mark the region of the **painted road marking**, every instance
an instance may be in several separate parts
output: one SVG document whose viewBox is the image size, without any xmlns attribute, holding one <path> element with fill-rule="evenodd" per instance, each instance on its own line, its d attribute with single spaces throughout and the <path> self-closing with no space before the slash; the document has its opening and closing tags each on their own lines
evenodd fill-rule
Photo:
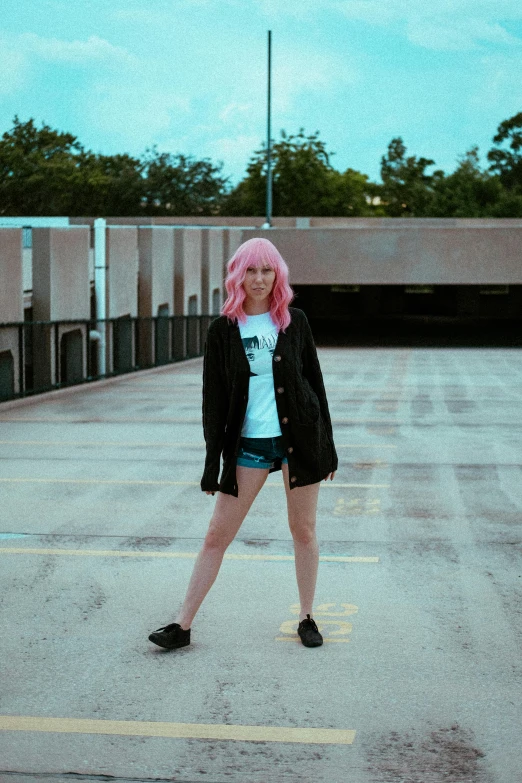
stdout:
<svg viewBox="0 0 522 783">
<path fill-rule="evenodd" d="M 245 741 L 255 741 L 313 744 L 354 744 L 355 730 L 313 728 L 298 728 L 282 726 L 266 726 L 215 724 L 199 724 L 139 721 L 123 721 L 34 717 L 30 716 L 0 716 L 0 730 L 14 731 L 138 736 Z"/>
<path fill-rule="evenodd" d="M 147 442 L 125 441 L 92 441 L 64 440 L 54 441 L 32 440 L 0 440 L 0 445 L 57 446 L 112 446 L 116 447 L 120 446 L 151 447 L 205 447 L 205 442 Z M 387 448 L 396 449 L 398 445 L 392 444 L 380 444 L 336 444 L 336 449 L 347 448 Z"/>
<path fill-rule="evenodd" d="M 347 636 L 353 629 L 352 623 L 340 620 L 322 620 L 316 613 L 313 618 L 317 620 L 318 626 L 320 625 L 321 629 L 327 626 L 334 626 L 335 630 L 330 631 L 330 636 Z M 287 635 L 293 635 L 296 631 L 295 625 L 296 621 L 292 619 L 283 622 L 280 627 L 280 633 Z"/>
<path fill-rule="evenodd" d="M 46 441 L 38 440 L 30 441 L 8 440 L 0 440 L 0 445 L 57 446 L 103 446 L 114 447 L 123 446 L 127 447 L 131 446 L 140 447 L 204 447 L 206 443 L 202 442 L 146 442 L 124 441 L 84 441 L 72 440 Z"/>
<path fill-rule="evenodd" d="M 0 482 L 9 483 L 57 483 L 90 484 L 125 485 L 158 485 L 181 486 L 200 486 L 200 482 L 196 481 L 151 480 L 140 480 L 86 479 L 60 478 L 7 478 L 1 477 Z M 389 484 L 342 483 L 327 482 L 323 481 L 321 486 L 326 486 L 332 488 L 390 488 Z M 264 486 L 273 487 L 284 487 L 283 482 L 266 482 Z"/>
<path fill-rule="evenodd" d="M 290 635 L 282 637 L 275 637 L 275 641 L 290 642 L 301 642 L 300 637 L 296 634 L 290 636 Z M 347 638 L 331 638 L 323 637 L 323 643 L 349 643 L 350 640 Z"/>
<path fill-rule="evenodd" d="M 347 603 L 342 603 L 338 604 L 334 602 L 330 603 L 324 603 L 314 606 L 314 617 L 345 617 L 358 613 L 358 605 Z M 300 611 L 300 604 L 295 604 L 291 605 L 290 610 L 294 615 L 299 615 Z M 341 611 L 334 611 L 333 609 L 338 606 L 341 606 Z"/>
<path fill-rule="evenodd" d="M 114 423 L 123 423 L 134 422 L 154 424 L 159 423 L 201 423 L 201 415 L 197 418 L 183 417 L 146 418 L 134 417 L 94 418 L 71 418 L 50 416 L 44 417 L 30 417 L 0 416 L 0 421 L 11 422 L 23 422 L 34 423 L 43 422 L 48 424 L 59 423 L 97 424 Z M 343 418 L 331 417 L 332 423 L 363 423 L 372 422 L 376 424 L 389 425 L 395 426 L 400 423 L 410 424 L 409 421 L 400 422 L 396 420 L 369 418 Z"/>
<path fill-rule="evenodd" d="M 330 602 L 316 605 L 313 609 L 313 618 L 317 620 L 319 629 L 323 634 L 323 630 L 326 626 L 333 627 L 334 630 L 329 630 L 328 635 L 323 635 L 323 642 L 328 643 L 347 643 L 351 640 L 347 637 L 353 629 L 352 623 L 335 618 L 342 618 L 358 613 L 358 608 L 355 604 Z M 286 620 L 280 625 L 279 632 L 284 635 L 275 637 L 275 641 L 286 641 L 301 642 L 300 638 L 296 632 L 296 618 Z M 299 615 L 300 611 L 300 604 L 292 604 L 289 611 L 294 615 Z"/>
<path fill-rule="evenodd" d="M 199 553 L 189 552 L 142 551 L 112 550 L 84 550 L 62 549 L 4 547 L 0 549 L 0 554 L 26 554 L 49 555 L 93 556 L 106 557 L 143 557 L 189 559 L 195 559 Z M 290 561 L 294 561 L 294 555 L 243 554 L 237 553 L 225 553 L 224 558 L 232 560 Z M 325 555 L 319 557 L 320 561 L 327 562 L 378 563 L 380 557 L 372 556 L 343 556 Z"/>
<path fill-rule="evenodd" d="M 334 516 L 355 515 L 364 515 L 381 514 L 380 499 L 376 498 L 350 498 L 347 500 L 341 497 L 337 501 L 333 511 Z"/>
</svg>

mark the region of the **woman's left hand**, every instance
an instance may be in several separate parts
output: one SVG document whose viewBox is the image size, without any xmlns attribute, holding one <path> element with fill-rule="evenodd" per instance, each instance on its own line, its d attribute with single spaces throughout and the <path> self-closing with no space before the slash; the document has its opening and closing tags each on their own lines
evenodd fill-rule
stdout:
<svg viewBox="0 0 522 783">
<path fill-rule="evenodd" d="M 335 475 L 336 471 L 333 471 L 325 477 L 324 481 L 326 481 L 329 477 L 332 481 Z"/>
</svg>

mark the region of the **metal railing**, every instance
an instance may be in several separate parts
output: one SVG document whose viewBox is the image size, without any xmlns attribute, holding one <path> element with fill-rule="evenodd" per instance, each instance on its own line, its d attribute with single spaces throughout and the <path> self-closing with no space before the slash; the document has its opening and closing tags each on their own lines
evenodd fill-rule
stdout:
<svg viewBox="0 0 522 783">
<path fill-rule="evenodd" d="M 38 393 L 203 356 L 207 331 L 216 315 L 165 316 L 153 317 L 127 317 L 96 320 L 31 321 L 0 324 L 0 401 L 19 398 Z M 105 372 L 99 372 L 104 365 Z"/>
</svg>

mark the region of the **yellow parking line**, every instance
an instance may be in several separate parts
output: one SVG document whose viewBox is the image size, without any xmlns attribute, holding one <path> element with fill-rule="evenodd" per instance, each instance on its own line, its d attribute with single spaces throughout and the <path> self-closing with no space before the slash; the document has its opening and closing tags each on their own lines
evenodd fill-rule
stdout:
<svg viewBox="0 0 522 783">
<path fill-rule="evenodd" d="M 354 744 L 355 730 L 313 728 L 298 728 L 282 726 L 267 726 L 216 724 L 201 724 L 140 721 L 122 721 L 83 719 L 49 718 L 26 716 L 0 716 L 0 730 L 14 731 L 138 736 L 245 741 L 255 741 L 313 744 Z"/>
<path fill-rule="evenodd" d="M 376 443 L 374 444 L 336 444 L 336 449 L 349 448 L 385 448 L 396 449 L 398 445 L 392 444 L 384 444 Z"/>
<path fill-rule="evenodd" d="M 99 418 L 92 419 L 86 418 L 57 417 L 53 416 L 41 417 L 19 417 L 1 416 L 0 421 L 11 422 L 21 422 L 34 423 L 43 422 L 48 424 L 61 423 L 73 423 L 95 425 L 109 423 L 124 423 L 133 422 L 154 424 L 157 423 L 201 423 L 201 417 L 195 418 L 178 417 L 160 418 L 148 418 L 131 417 Z"/>
<path fill-rule="evenodd" d="M 60 440 L 51 441 L 39 440 L 0 440 L 0 445 L 28 445 L 33 446 L 37 445 L 50 446 L 88 446 L 127 447 L 131 446 L 140 447 L 205 447 L 204 441 L 199 442 L 195 441 L 189 442 L 153 442 L 119 441 L 94 441 Z"/>
<path fill-rule="evenodd" d="M 201 423 L 201 417 L 196 418 L 184 417 L 145 418 L 131 417 L 97 418 L 93 420 L 86 418 L 56 417 L 57 416 L 37 417 L 0 416 L 0 421 L 11 422 L 21 422 L 34 423 L 43 422 L 48 424 L 59 423 L 97 424 L 114 423 L 124 423 L 133 422 L 154 424 L 159 423 Z M 342 418 L 332 417 L 332 423 L 370 423 L 385 425 L 396 425 L 403 422 L 395 420 L 376 418 Z"/>
<path fill-rule="evenodd" d="M 0 445 L 55 446 L 102 446 L 127 447 L 131 446 L 138 447 L 204 447 L 206 443 L 197 441 L 187 442 L 170 442 L 166 441 L 158 442 L 128 441 L 102 441 L 56 440 L 52 441 L 40 440 L 0 440 Z M 387 448 L 396 449 L 398 445 L 392 444 L 367 443 L 369 444 L 336 444 L 336 449 L 349 448 Z"/>
<path fill-rule="evenodd" d="M 62 483 L 85 484 L 96 484 L 141 485 L 183 485 L 200 486 L 200 482 L 192 481 L 150 480 L 122 480 L 100 479 L 84 479 L 62 478 L 20 478 L 22 477 L 7 478 L 1 477 L 0 482 L 9 483 Z"/>
<path fill-rule="evenodd" d="M 9 483 L 57 483 L 90 484 L 125 485 L 155 485 L 178 486 L 200 486 L 200 482 L 194 481 L 152 480 L 137 480 L 85 479 L 61 478 L 22 478 L 18 477 L 10 478 L 1 477 L 0 482 Z M 320 485 L 332 488 L 389 488 L 389 484 L 347 483 L 341 483 L 327 482 L 323 481 Z M 267 482 L 264 486 L 275 487 L 283 487 L 283 482 Z"/>
<path fill-rule="evenodd" d="M 4 547 L 0 549 L 0 554 L 26 554 L 49 555 L 93 556 L 106 557 L 143 557 L 189 559 L 195 559 L 199 553 L 191 552 L 139 551 L 117 550 L 84 550 L 41 548 L 9 547 Z M 294 555 L 245 554 L 233 553 L 225 553 L 224 558 L 234 560 L 290 561 L 294 561 Z M 327 555 L 319 557 L 321 561 L 330 562 L 374 563 L 379 562 L 379 557 L 371 556 L 340 556 Z"/>
<path fill-rule="evenodd" d="M 286 636 L 276 637 L 274 641 L 280 641 L 301 642 L 300 638 L 297 634 L 296 636 Z M 323 643 L 349 643 L 350 640 L 345 638 L 327 638 L 323 637 Z"/>
</svg>

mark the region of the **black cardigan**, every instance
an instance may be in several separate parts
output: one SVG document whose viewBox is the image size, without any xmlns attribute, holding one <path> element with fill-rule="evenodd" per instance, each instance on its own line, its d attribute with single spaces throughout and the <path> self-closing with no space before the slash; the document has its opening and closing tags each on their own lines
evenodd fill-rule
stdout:
<svg viewBox="0 0 522 783">
<path fill-rule="evenodd" d="M 337 469 L 338 461 L 333 439 L 332 427 L 322 374 L 311 330 L 305 313 L 298 308 L 290 307 L 291 322 L 284 333 L 280 329 L 273 356 L 273 372 L 276 404 L 289 468 L 290 489 L 319 482 Z M 250 367 L 241 339 L 239 327 L 223 315 L 216 318 L 209 327 L 205 346 L 203 370 L 203 427 L 206 444 L 206 459 L 201 485 L 202 491 L 218 491 L 238 497 L 236 471 L 237 455 L 248 398 Z M 278 458 L 269 472 L 281 470 L 281 458 Z M 221 455 L 223 455 L 223 469 L 218 482 Z"/>
</svg>

